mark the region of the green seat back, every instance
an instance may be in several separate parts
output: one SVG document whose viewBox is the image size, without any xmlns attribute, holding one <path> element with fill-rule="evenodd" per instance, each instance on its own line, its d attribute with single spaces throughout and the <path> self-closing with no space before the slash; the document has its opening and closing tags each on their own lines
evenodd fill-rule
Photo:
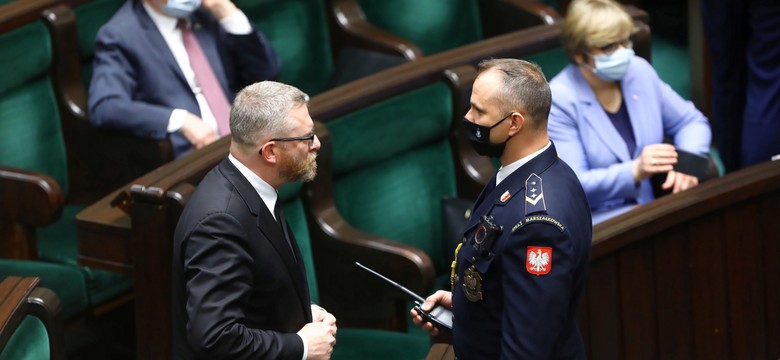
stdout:
<svg viewBox="0 0 780 360">
<path fill-rule="evenodd" d="M 48 334 L 44 325 L 41 320 L 34 316 L 28 315 L 22 321 L 12 335 L 5 347 L 0 354 L 0 360 L 46 360 L 50 359 L 50 354 Z"/>
<path fill-rule="evenodd" d="M 562 48 L 556 48 L 554 49 L 545 51 L 525 57 L 524 59 L 535 63 L 539 65 L 548 81 L 552 79 L 556 75 L 566 66 L 570 63 L 565 52 Z"/>
<path fill-rule="evenodd" d="M 51 41 L 46 28 L 42 22 L 36 22 L 4 34 L 0 34 L 0 68 L 6 69 L 0 79 L 0 164 L 47 174 L 57 181 L 63 191 L 68 191 L 66 154 L 57 105 L 49 74 L 52 59 L 51 48 Z"/>
<path fill-rule="evenodd" d="M 483 36 L 482 33 L 478 2 L 473 0 L 358 0 L 369 22 L 386 31 L 408 40 L 420 47 L 424 54 L 429 55 L 481 40 Z"/>
<path fill-rule="evenodd" d="M 0 164 L 38 172 L 52 177 L 60 186 L 66 196 L 68 187 L 66 152 L 59 114 L 49 71 L 52 60 L 51 39 L 43 22 L 36 22 L 0 35 L 0 67 L 15 71 L 6 71 L 0 79 Z M 60 219 L 55 223 L 40 229 L 38 236 L 39 257 L 43 260 L 69 265 L 81 273 L 87 285 L 83 290 L 88 303 L 98 304 L 130 288 L 133 280 L 129 276 L 80 266 L 77 261 L 78 243 L 75 216 L 82 206 L 66 206 Z M 69 315 L 73 309 L 65 308 L 64 312 Z"/>
<path fill-rule="evenodd" d="M 454 165 L 447 136 L 452 119 L 452 100 L 448 86 L 443 83 L 436 83 L 386 100 L 326 123 L 332 138 L 334 177 L 334 199 L 339 210 L 347 222 L 359 229 L 419 248 L 430 255 L 438 272 L 444 271 L 449 260 L 443 259 L 441 243 L 442 231 L 441 200 L 443 196 L 456 196 Z"/>
<path fill-rule="evenodd" d="M 91 78 L 96 36 L 101 26 L 106 23 L 126 0 L 92 0 L 74 8 L 78 30 L 78 41 L 81 64 L 81 74 L 86 89 L 88 89 Z"/>
<path fill-rule="evenodd" d="M 282 70 L 278 80 L 295 86 L 312 96 L 326 90 L 328 81 L 334 69 L 334 65 L 326 15 L 323 1 L 313 0 L 234 0 L 235 4 L 244 11 L 247 16 L 257 29 L 265 34 L 281 59 L 282 65 Z"/>
<path fill-rule="evenodd" d="M 337 334 L 337 344 L 332 355 L 331 360 L 342 360 L 369 359 L 375 360 L 423 359 L 429 350 L 430 346 L 430 339 L 426 332 L 414 331 L 407 333 L 379 330 L 340 328 Z M 313 303 L 319 303 L 319 295 L 312 253 L 310 235 L 306 223 L 305 215 L 300 195 L 301 184 L 289 184 L 279 189 L 279 195 L 284 205 L 285 216 L 294 234 L 305 265 L 311 299 Z"/>
</svg>

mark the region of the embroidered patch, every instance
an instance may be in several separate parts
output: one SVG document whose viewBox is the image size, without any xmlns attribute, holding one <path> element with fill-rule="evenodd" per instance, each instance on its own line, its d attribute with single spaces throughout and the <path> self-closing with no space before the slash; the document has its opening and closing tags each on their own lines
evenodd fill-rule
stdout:
<svg viewBox="0 0 780 360">
<path fill-rule="evenodd" d="M 529 246 L 527 250 L 527 255 L 526 268 L 529 273 L 539 276 L 548 274 L 550 272 L 552 265 L 552 247 L 535 247 Z"/>
</svg>

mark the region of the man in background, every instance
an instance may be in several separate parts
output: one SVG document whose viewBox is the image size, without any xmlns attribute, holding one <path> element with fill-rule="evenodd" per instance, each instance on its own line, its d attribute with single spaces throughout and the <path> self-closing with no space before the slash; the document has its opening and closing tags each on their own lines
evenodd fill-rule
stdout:
<svg viewBox="0 0 780 360">
<path fill-rule="evenodd" d="M 254 29 L 245 15 L 229 0 L 191 0 L 128 0 L 100 30 L 97 36 L 92 80 L 89 91 L 90 120 L 94 126 L 125 132 L 138 137 L 157 140 L 170 139 L 176 157 L 204 146 L 229 133 L 228 123 L 230 104 L 236 92 L 249 84 L 277 77 L 280 69 L 279 59 L 265 37 Z"/>
</svg>

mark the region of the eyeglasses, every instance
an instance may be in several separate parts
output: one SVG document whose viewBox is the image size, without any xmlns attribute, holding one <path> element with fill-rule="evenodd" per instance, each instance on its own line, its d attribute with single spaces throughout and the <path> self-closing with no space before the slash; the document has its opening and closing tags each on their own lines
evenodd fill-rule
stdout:
<svg viewBox="0 0 780 360">
<path fill-rule="evenodd" d="M 611 43 L 601 46 L 597 46 L 596 48 L 600 49 L 604 54 L 609 55 L 615 51 L 621 46 L 627 49 L 633 48 L 633 43 L 630 37 L 622 40 Z"/>
<path fill-rule="evenodd" d="M 313 131 L 309 134 L 311 135 L 295 137 L 276 138 L 272 138 L 271 141 L 301 141 L 308 140 L 309 142 L 309 147 L 312 147 L 314 144 L 315 133 Z"/>
</svg>

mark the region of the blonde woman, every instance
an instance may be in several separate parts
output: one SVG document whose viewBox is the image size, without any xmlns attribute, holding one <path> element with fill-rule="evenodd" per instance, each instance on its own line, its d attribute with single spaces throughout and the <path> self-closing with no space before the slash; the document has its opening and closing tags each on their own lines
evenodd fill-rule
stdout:
<svg viewBox="0 0 780 360">
<path fill-rule="evenodd" d="M 619 3 L 609 0 L 574 0 L 570 5 L 565 22 L 562 41 L 571 63 L 551 80 L 552 106 L 548 126 L 550 136 L 558 149 L 560 157 L 574 169 L 586 192 L 592 211 L 594 224 L 654 199 L 650 177 L 655 174 L 666 175 L 662 187 L 675 193 L 688 189 L 699 184 L 695 176 L 673 171 L 680 150 L 706 155 L 709 151 L 711 132 L 707 119 L 691 102 L 684 99 L 658 77 L 657 73 L 647 61 L 634 55 L 631 36 L 635 31 L 633 20 Z M 672 138 L 672 144 L 663 144 L 664 138 Z"/>
</svg>

